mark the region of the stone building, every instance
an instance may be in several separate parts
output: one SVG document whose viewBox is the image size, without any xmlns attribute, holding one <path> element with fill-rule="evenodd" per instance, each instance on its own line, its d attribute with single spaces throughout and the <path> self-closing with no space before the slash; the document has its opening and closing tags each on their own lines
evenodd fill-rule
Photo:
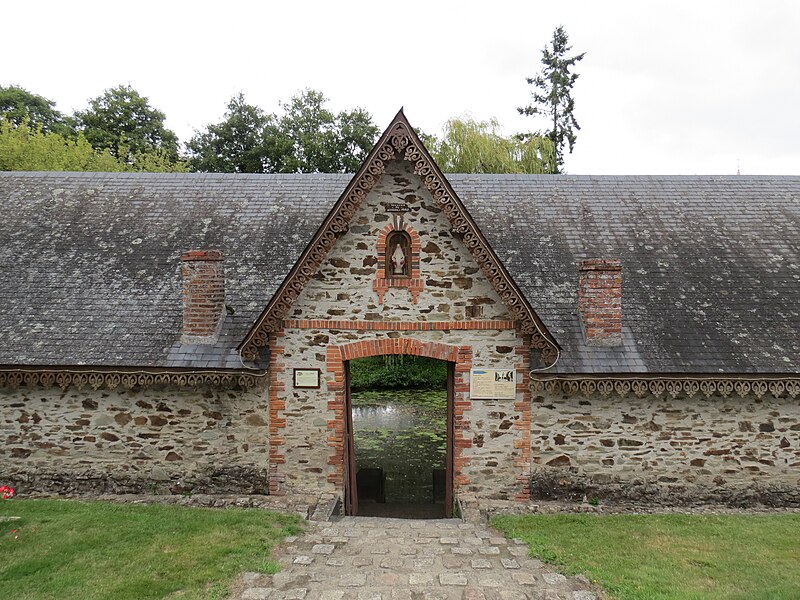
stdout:
<svg viewBox="0 0 800 600">
<path fill-rule="evenodd" d="M 22 491 L 135 491 L 339 494 L 350 512 L 357 512 L 348 376 L 349 360 L 395 353 L 429 357 L 448 362 L 447 497 L 470 495 L 487 500 L 590 496 L 651 501 L 715 501 L 800 505 L 800 177 L 641 177 L 442 175 L 401 111 L 356 174 L 265 175 L 81 173 L 0 173 L 0 281 L 0 482 L 14 482 Z"/>
</svg>

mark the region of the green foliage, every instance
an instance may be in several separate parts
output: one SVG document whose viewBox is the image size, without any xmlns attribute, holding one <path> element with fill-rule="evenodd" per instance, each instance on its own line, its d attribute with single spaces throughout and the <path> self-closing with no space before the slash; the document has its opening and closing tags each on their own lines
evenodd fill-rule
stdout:
<svg viewBox="0 0 800 600">
<path fill-rule="evenodd" d="M 222 122 L 208 125 L 204 133 L 199 132 L 186 144 L 190 155 L 189 162 L 193 171 L 204 172 L 239 173 L 262 173 L 274 170 L 273 161 L 275 136 L 267 135 L 273 132 L 275 119 L 274 115 L 267 115 L 261 108 L 247 103 L 244 94 L 240 93 L 230 99 Z"/>
<path fill-rule="evenodd" d="M 373 144 L 378 132 L 368 113 L 360 108 L 335 114 L 325 107 L 327 100 L 322 93 L 312 90 L 304 90 L 282 105 L 283 115 L 265 114 L 259 107 L 246 103 L 242 93 L 231 98 L 222 123 L 207 125 L 205 132 L 199 132 L 187 143 L 192 169 L 203 172 L 280 172 L 284 173 L 307 172 L 353 172 L 358 168 Z"/>
<path fill-rule="evenodd" d="M 107 152 L 96 151 L 81 134 L 74 141 L 55 133 L 45 133 L 39 128 L 33 128 L 24 121 L 17 126 L 6 120 L 0 120 L 0 171 L 41 171 L 45 170 L 60 171 L 124 171 L 126 167 Z"/>
<path fill-rule="evenodd" d="M 571 154 L 577 137 L 576 131 L 581 129 L 574 116 L 574 101 L 571 94 L 573 86 L 579 75 L 571 71 L 577 62 L 583 59 L 585 53 L 567 56 L 572 47 L 568 43 L 568 36 L 561 25 L 554 32 L 550 47 L 546 46 L 542 51 L 542 71 L 533 78 L 526 78 L 527 82 L 535 87 L 532 93 L 533 104 L 517 109 L 520 114 L 532 116 L 537 115 L 545 117 L 550 123 L 549 128 L 544 131 L 543 135 L 552 141 L 555 147 L 556 160 L 554 173 L 560 172 L 563 162 L 563 151 L 566 143 Z M 528 139 L 532 134 L 520 134 L 521 139 Z"/>
<path fill-rule="evenodd" d="M 611 598 L 618 600 L 787 600 L 800 598 L 800 515 L 608 515 L 505 516 L 493 519 L 491 524 L 510 537 L 523 539 L 528 545 L 530 554 L 558 565 L 567 573 L 583 573 L 602 585 Z"/>
<path fill-rule="evenodd" d="M 82 134 L 76 134 L 73 140 L 56 133 L 48 133 L 37 127 L 31 127 L 26 120 L 16 126 L 9 121 L 0 118 L 0 170 L 7 171 L 90 171 L 101 172 L 138 171 L 161 172 L 186 171 L 186 166 L 182 163 L 171 162 L 167 157 L 155 152 L 134 155 L 132 164 L 124 162 L 113 156 L 107 151 L 94 149 Z"/>
<path fill-rule="evenodd" d="M 10 86 L 0 86 L 0 117 L 16 126 L 26 123 L 33 129 L 40 129 L 44 132 L 49 133 L 54 132 L 68 137 L 75 136 L 75 125 L 74 120 L 64 115 L 55 109 L 55 102 L 36 94 L 32 93 L 21 87 L 12 85 Z"/>
<path fill-rule="evenodd" d="M 124 163 L 121 159 L 117 159 L 125 166 L 125 171 L 144 172 L 189 172 L 189 167 L 188 163 L 182 160 L 174 160 L 171 154 L 163 150 L 155 150 L 147 152 L 129 152 L 125 146 L 120 147 L 130 158 L 130 163 Z"/>
<path fill-rule="evenodd" d="M 0 535 L 0 590 L 8 591 L 17 600 L 42 600 L 56 598 L 63 600 L 154 600 L 171 597 L 193 600 L 223 598 L 231 580 L 241 572 L 257 570 L 263 566 L 274 573 L 275 565 L 268 558 L 273 550 L 285 537 L 300 532 L 298 517 L 257 510 L 228 509 L 224 510 L 183 508 L 170 506 L 133 506 L 97 502 L 22 500 L 14 499 L 14 514 L 23 518 L 14 524 L 19 536 Z"/>
<path fill-rule="evenodd" d="M 94 149 L 107 150 L 113 155 L 132 165 L 138 156 L 159 152 L 172 161 L 178 161 L 178 142 L 176 134 L 164 126 L 165 114 L 150 106 L 148 99 L 142 96 L 129 85 L 107 89 L 101 96 L 90 100 L 88 108 L 75 114 L 81 130 Z"/>
<path fill-rule="evenodd" d="M 356 171 L 374 144 L 378 129 L 367 112 L 359 108 L 334 114 L 325 107 L 327 100 L 321 92 L 307 89 L 291 98 L 290 102 L 282 104 L 284 112 L 278 123 L 278 134 L 288 140 L 290 150 L 280 171 L 305 173 L 316 172 L 334 173 Z"/>
<path fill-rule="evenodd" d="M 353 391 L 373 389 L 396 389 L 400 388 L 415 389 L 445 388 L 447 380 L 447 362 L 422 357 L 398 355 L 385 355 L 354 360 L 350 362 L 350 384 Z"/>
<path fill-rule="evenodd" d="M 435 161 L 444 172 L 459 173 L 521 173 L 536 174 L 553 172 L 555 165 L 554 145 L 551 141 L 540 136 L 530 136 L 525 139 L 504 137 L 499 132 L 499 124 L 496 119 L 480 122 L 470 119 L 454 119 L 447 120 L 444 129 L 444 134 L 441 140 L 428 138 L 428 142 L 433 144 L 429 149 Z"/>
</svg>

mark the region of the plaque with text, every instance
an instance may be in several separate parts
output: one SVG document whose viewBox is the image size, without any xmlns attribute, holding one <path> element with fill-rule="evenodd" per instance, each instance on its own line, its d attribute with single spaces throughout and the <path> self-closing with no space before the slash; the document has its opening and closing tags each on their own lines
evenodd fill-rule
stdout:
<svg viewBox="0 0 800 600">
<path fill-rule="evenodd" d="M 296 368 L 293 371 L 293 379 L 294 387 L 297 388 L 316 389 L 320 388 L 320 369 Z"/>
<path fill-rule="evenodd" d="M 516 371 L 513 369 L 472 369 L 470 375 L 470 398 L 476 400 L 482 399 L 487 400 L 495 399 L 500 400 L 506 399 L 511 400 L 515 399 L 516 395 Z"/>
</svg>

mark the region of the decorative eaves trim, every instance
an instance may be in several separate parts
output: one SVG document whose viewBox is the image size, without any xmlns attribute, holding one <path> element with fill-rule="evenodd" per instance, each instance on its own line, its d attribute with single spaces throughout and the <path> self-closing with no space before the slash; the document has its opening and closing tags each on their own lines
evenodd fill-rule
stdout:
<svg viewBox="0 0 800 600">
<path fill-rule="evenodd" d="M 105 388 L 110 390 L 120 387 L 128 388 L 158 385 L 168 385 L 180 387 L 208 386 L 223 389 L 244 389 L 260 387 L 266 384 L 266 371 L 245 372 L 233 370 L 202 370 L 111 367 L 107 368 L 91 367 L 8 367 L 0 366 L 0 388 L 16 388 L 22 386 L 60 387 L 65 390 L 71 386 L 78 388 L 90 387 L 95 390 Z"/>
<path fill-rule="evenodd" d="M 256 360 L 258 349 L 267 345 L 269 332 L 279 330 L 283 320 L 333 247 L 338 236 L 347 231 L 351 219 L 383 173 L 387 162 L 398 158 L 414 163 L 414 170 L 451 223 L 453 232 L 459 235 L 487 278 L 509 309 L 523 334 L 531 335 L 531 349 L 540 351 L 542 362 L 549 367 L 556 362 L 560 350 L 555 338 L 549 333 L 505 268 L 405 117 L 401 109 L 372 150 L 267 306 L 238 348 L 244 359 L 248 361 Z"/>
<path fill-rule="evenodd" d="M 583 376 L 542 377 L 532 372 L 531 377 L 531 392 L 540 394 L 545 393 L 567 396 L 599 394 L 604 397 L 612 396 L 621 397 L 632 394 L 640 398 L 649 395 L 660 397 L 668 395 L 674 398 L 681 396 L 690 398 L 700 394 L 706 397 L 717 396 L 727 397 L 735 394 L 741 397 L 753 395 L 759 399 L 767 393 L 776 398 L 787 397 L 796 398 L 800 393 L 800 377 L 793 375 L 782 376 L 734 375 L 725 376 L 697 375 L 609 376 L 605 377 Z"/>
</svg>

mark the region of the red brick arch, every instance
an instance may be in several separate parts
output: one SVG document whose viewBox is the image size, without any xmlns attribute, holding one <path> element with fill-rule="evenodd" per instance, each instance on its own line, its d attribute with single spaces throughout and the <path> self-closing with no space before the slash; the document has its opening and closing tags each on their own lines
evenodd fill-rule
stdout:
<svg viewBox="0 0 800 600">
<path fill-rule="evenodd" d="M 342 357 L 342 361 L 346 361 L 373 356 L 392 354 L 401 354 L 431 358 L 451 362 L 457 362 L 460 349 L 469 349 L 469 346 L 458 346 L 435 342 L 425 342 L 417 339 L 397 337 L 399 338 L 370 339 L 337 346 Z"/>
<path fill-rule="evenodd" d="M 330 453 L 328 463 L 334 470 L 328 474 L 328 481 L 334 484 L 338 490 L 344 490 L 345 395 L 344 370 L 346 361 L 378 355 L 401 354 L 426 357 L 455 363 L 454 399 L 453 406 L 454 431 L 453 478 L 454 491 L 470 483 L 464 473 L 470 457 L 464 456 L 463 450 L 472 446 L 472 439 L 467 435 L 469 427 L 468 416 L 472 405 L 469 395 L 469 378 L 472 365 L 472 348 L 468 346 L 459 346 L 410 338 L 398 337 L 366 340 L 340 345 L 330 345 L 327 349 L 327 389 L 332 394 L 328 403 L 328 409 L 334 412 L 334 417 L 328 423 Z"/>
</svg>

